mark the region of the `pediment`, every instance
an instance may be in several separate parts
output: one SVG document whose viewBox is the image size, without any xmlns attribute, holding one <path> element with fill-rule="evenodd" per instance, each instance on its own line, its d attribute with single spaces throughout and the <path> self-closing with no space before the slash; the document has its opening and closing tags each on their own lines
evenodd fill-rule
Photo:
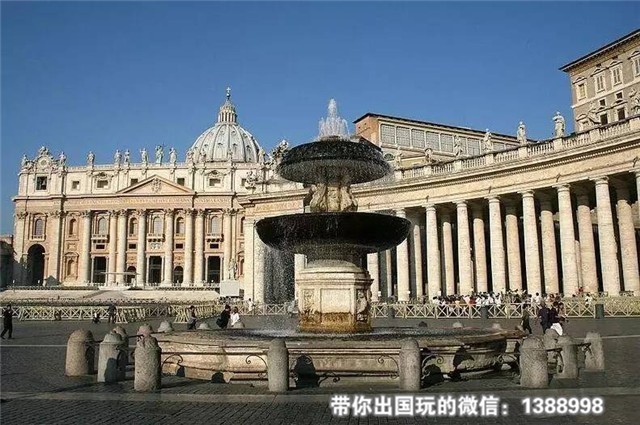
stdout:
<svg viewBox="0 0 640 425">
<path fill-rule="evenodd" d="M 195 192 L 181 185 L 177 184 L 159 176 L 153 175 L 144 180 L 141 181 L 116 193 L 126 195 L 147 196 L 170 195 L 194 195 Z"/>
</svg>

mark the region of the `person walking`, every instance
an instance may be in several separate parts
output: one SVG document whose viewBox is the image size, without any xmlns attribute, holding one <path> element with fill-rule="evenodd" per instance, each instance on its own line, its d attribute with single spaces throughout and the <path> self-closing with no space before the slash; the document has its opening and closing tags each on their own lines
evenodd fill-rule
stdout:
<svg viewBox="0 0 640 425">
<path fill-rule="evenodd" d="M 216 320 L 216 324 L 222 329 L 226 329 L 229 323 L 231 314 L 231 307 L 227 304 L 226 304 L 224 309 L 221 313 L 219 318 Z"/>
<path fill-rule="evenodd" d="M 525 305 L 523 308 L 522 320 L 521 324 L 523 331 L 527 331 L 528 329 L 529 334 L 532 334 L 532 329 L 530 325 L 530 319 L 531 315 L 528 307 Z"/>
<path fill-rule="evenodd" d="M 4 335 L 8 332 L 8 339 L 12 339 L 13 326 L 12 323 L 13 317 L 15 313 L 9 303 L 6 308 L 2 310 L 3 322 L 3 330 L 1 334 L 0 333 L 0 338 L 4 339 Z"/>
<path fill-rule="evenodd" d="M 238 307 L 234 307 L 230 316 L 230 324 L 229 326 L 233 328 L 236 324 L 240 322 L 240 318 L 239 311 Z"/>
<path fill-rule="evenodd" d="M 547 308 L 546 303 L 542 302 L 540 305 L 540 308 L 538 312 L 538 318 L 539 318 L 542 329 L 542 330 L 543 335 L 550 326 L 549 320 L 550 318 L 550 310 Z"/>
<path fill-rule="evenodd" d="M 195 308 L 192 304 L 189 308 L 189 316 L 187 330 L 195 330 L 196 328 L 197 319 L 196 315 Z"/>
<path fill-rule="evenodd" d="M 116 309 L 117 311 L 116 305 L 112 302 L 111 302 L 108 307 L 107 312 L 108 310 L 108 323 L 115 323 L 116 321 Z"/>
</svg>

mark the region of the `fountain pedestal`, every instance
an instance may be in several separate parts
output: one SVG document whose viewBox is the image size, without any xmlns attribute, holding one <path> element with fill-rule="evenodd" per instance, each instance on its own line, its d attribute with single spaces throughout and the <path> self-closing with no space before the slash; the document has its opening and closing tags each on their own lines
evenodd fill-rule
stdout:
<svg viewBox="0 0 640 425">
<path fill-rule="evenodd" d="M 302 332 L 347 333 L 367 332 L 371 330 L 370 307 L 370 288 L 372 281 L 368 272 L 354 264 L 332 260 L 318 260 L 308 264 L 306 268 L 300 273 L 296 282 L 299 314 L 299 327 Z"/>
</svg>

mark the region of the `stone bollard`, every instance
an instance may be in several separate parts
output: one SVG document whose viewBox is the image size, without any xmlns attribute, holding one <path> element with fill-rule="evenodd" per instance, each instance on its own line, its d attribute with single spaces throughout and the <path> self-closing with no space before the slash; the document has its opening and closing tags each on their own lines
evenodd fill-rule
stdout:
<svg viewBox="0 0 640 425">
<path fill-rule="evenodd" d="M 198 326 L 198 330 L 211 330 L 211 328 L 207 322 L 203 322 Z"/>
<path fill-rule="evenodd" d="M 599 333 L 592 332 L 588 332 L 584 341 L 586 343 L 592 344 L 586 348 L 585 355 L 585 369 L 588 371 L 605 371 L 605 365 L 602 339 Z"/>
<path fill-rule="evenodd" d="M 270 392 L 285 392 L 288 390 L 289 382 L 289 354 L 283 339 L 274 339 L 270 342 L 267 354 L 267 367 L 268 387 Z"/>
<path fill-rule="evenodd" d="M 158 345 L 157 340 L 151 336 L 143 336 L 138 339 L 135 352 L 135 362 L 134 387 L 135 391 L 144 392 L 153 392 L 161 389 L 161 349 Z"/>
<path fill-rule="evenodd" d="M 161 333 L 171 332 L 174 330 L 170 322 L 165 320 L 164 322 L 163 320 L 159 326 L 157 331 Z"/>
<path fill-rule="evenodd" d="M 543 337 L 544 345 L 544 349 L 553 349 L 557 347 L 557 343 L 559 336 L 555 330 L 551 329 L 547 329 Z M 556 363 L 556 353 L 550 350 L 547 354 L 547 359 L 548 363 Z"/>
<path fill-rule="evenodd" d="M 502 330 L 502 326 L 498 323 L 494 323 L 491 325 L 491 329 L 496 330 Z"/>
<path fill-rule="evenodd" d="M 245 327 L 244 323 L 241 321 L 237 321 L 232 327 L 232 328 L 237 329 L 244 329 Z"/>
<path fill-rule="evenodd" d="M 462 328 L 464 327 L 462 323 L 458 321 L 457 321 L 453 323 L 452 327 L 455 328 Z"/>
<path fill-rule="evenodd" d="M 558 368 L 557 377 L 565 379 L 578 379 L 578 367 L 577 348 L 574 339 L 567 335 L 563 335 L 558 338 L 558 347 L 562 349 L 560 354 L 562 361 Z"/>
<path fill-rule="evenodd" d="M 127 359 L 127 353 L 126 344 L 118 333 L 112 331 L 106 334 L 99 346 L 98 371 L 97 382 L 111 383 L 125 379 Z"/>
<path fill-rule="evenodd" d="M 402 343 L 399 355 L 399 365 L 400 389 L 410 391 L 419 391 L 421 384 L 421 355 L 419 345 L 415 339 L 406 339 Z"/>
<path fill-rule="evenodd" d="M 150 324 L 144 323 L 146 324 L 143 324 L 139 327 L 137 332 L 136 335 L 143 336 L 151 336 L 152 332 L 153 334 L 153 329 Z"/>
<path fill-rule="evenodd" d="M 126 350 L 125 354 L 126 354 L 125 358 L 126 364 L 129 364 L 134 362 L 129 360 L 129 355 L 133 352 L 131 351 L 130 353 L 129 346 L 129 339 L 126 330 L 121 326 L 115 326 L 112 331 L 120 335 L 121 336 L 124 343 L 124 349 Z"/>
<path fill-rule="evenodd" d="M 95 350 L 94 345 L 94 339 L 91 331 L 79 329 L 73 332 L 70 336 L 67 345 L 65 371 L 65 376 L 80 376 L 92 374 L 94 373 Z"/>
<path fill-rule="evenodd" d="M 519 369 L 520 367 L 520 385 L 525 388 L 548 388 L 549 383 L 547 357 L 543 341 L 539 337 L 529 336 L 523 340 L 520 350 Z"/>
</svg>

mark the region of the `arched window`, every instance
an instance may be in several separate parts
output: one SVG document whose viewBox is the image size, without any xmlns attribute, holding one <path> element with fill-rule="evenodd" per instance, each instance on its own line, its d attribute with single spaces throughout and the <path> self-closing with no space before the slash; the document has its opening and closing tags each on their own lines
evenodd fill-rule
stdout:
<svg viewBox="0 0 640 425">
<path fill-rule="evenodd" d="M 68 228 L 68 232 L 69 236 L 75 236 L 77 233 L 77 220 L 75 219 L 71 219 L 69 222 Z"/>
<path fill-rule="evenodd" d="M 40 218 L 36 218 L 35 222 L 34 220 L 33 235 L 35 237 L 43 237 L 44 235 L 44 219 Z"/>
<path fill-rule="evenodd" d="M 102 235 L 106 235 L 108 232 L 108 228 L 107 221 L 105 217 L 101 217 L 98 219 L 97 226 L 97 234 Z"/>
<path fill-rule="evenodd" d="M 220 217 L 216 216 L 212 216 L 210 220 L 210 224 L 209 233 L 214 234 L 220 234 L 221 232 L 221 222 Z"/>
<path fill-rule="evenodd" d="M 136 218 L 131 218 L 129 221 L 129 235 L 135 235 L 137 232 L 138 227 L 138 223 Z"/>
<path fill-rule="evenodd" d="M 178 217 L 176 220 L 175 227 L 175 233 L 178 235 L 183 235 L 185 232 L 185 223 L 183 218 L 182 217 Z"/>
<path fill-rule="evenodd" d="M 152 226 L 153 234 L 161 234 L 163 233 L 163 229 L 162 218 L 158 216 L 154 216 L 152 220 Z"/>
</svg>

